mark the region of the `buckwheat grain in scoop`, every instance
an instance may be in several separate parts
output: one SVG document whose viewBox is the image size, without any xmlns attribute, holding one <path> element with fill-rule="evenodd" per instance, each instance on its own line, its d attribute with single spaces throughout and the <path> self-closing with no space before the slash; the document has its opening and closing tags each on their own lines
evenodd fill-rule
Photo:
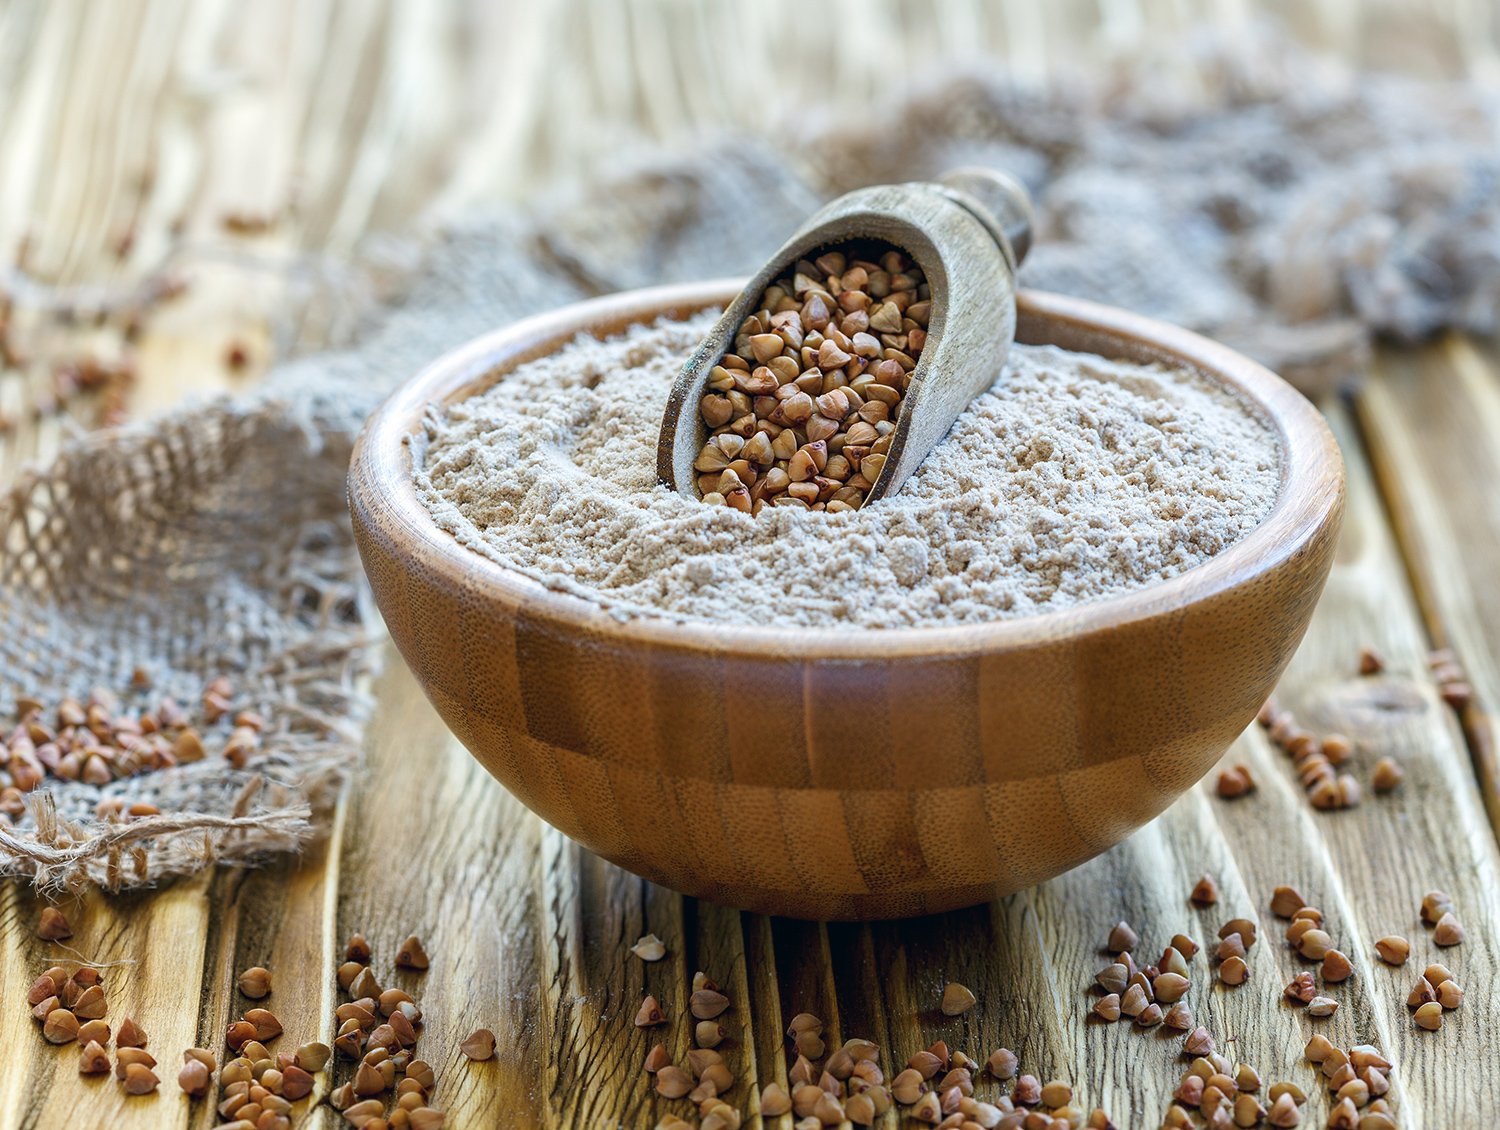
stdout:
<svg viewBox="0 0 1500 1130">
<path fill-rule="evenodd" d="M 933 296 L 921 270 L 899 249 L 848 246 L 797 262 L 789 276 L 778 279 L 763 293 L 759 310 L 743 319 L 731 349 L 713 369 L 698 411 L 710 433 L 694 464 L 702 500 L 757 515 L 769 505 L 835 512 L 859 508 L 883 468 L 926 337 Z"/>
</svg>

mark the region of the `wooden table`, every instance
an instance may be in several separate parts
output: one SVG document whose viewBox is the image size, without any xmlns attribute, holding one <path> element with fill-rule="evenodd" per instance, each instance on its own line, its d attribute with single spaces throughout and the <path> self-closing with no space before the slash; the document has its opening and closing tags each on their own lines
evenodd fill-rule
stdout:
<svg viewBox="0 0 1500 1130">
<path fill-rule="evenodd" d="M 528 814 L 448 736 L 392 652 L 373 689 L 381 705 L 366 742 L 368 764 L 342 801 L 329 841 L 303 858 L 248 872 L 220 870 L 154 893 L 68 903 L 79 954 L 120 965 L 109 973 L 114 1014 L 143 1024 L 168 1078 L 157 1097 L 127 1100 L 112 1082 L 79 1080 L 75 1052 L 45 1045 L 18 1004 L 33 976 L 64 951 L 33 936 L 39 902 L 15 884 L 0 888 L 0 1126 L 210 1126 L 210 1106 L 185 1100 L 171 1081 L 181 1047 L 218 1044 L 236 1009 L 235 973 L 257 963 L 275 971 L 274 1007 L 293 1041 L 332 1038 L 333 970 L 349 933 L 366 933 L 385 972 L 401 938 L 416 931 L 434 958 L 428 974 L 404 976 L 427 1012 L 421 1053 L 438 1067 L 437 1101 L 455 1126 L 651 1126 L 668 1107 L 649 1093 L 640 1063 L 657 1037 L 679 1054 L 689 1045 L 684 986 L 702 968 L 726 986 L 735 1102 L 750 1111 L 749 1083 L 786 1079 L 785 1019 L 804 1009 L 826 1018 L 833 1039 L 863 1035 L 884 1047 L 889 1070 L 937 1038 L 982 1057 L 1000 1044 L 1016 1049 L 1027 1072 L 1072 1080 L 1086 1106 L 1104 1105 L 1123 1128 L 1156 1126 L 1184 1065 L 1178 1039 L 1084 1021 L 1109 925 L 1128 918 L 1153 956 L 1177 930 L 1204 940 L 1236 914 L 1262 920 L 1249 985 L 1227 990 L 1194 962 L 1193 1012 L 1268 1081 L 1316 1082 L 1299 1051 L 1309 1032 L 1378 1045 L 1397 1063 L 1391 1096 L 1403 1126 L 1440 1128 L 1500 1122 L 1500 1074 L 1493 1070 L 1500 946 L 1499 798 L 1494 740 L 1483 706 L 1500 700 L 1500 358 L 1490 347 L 1452 337 L 1419 350 L 1382 353 L 1357 395 L 1323 402 L 1349 462 L 1350 510 L 1339 560 L 1312 628 L 1279 694 L 1304 720 L 1358 739 L 1357 774 L 1388 752 L 1409 770 L 1402 790 L 1343 813 L 1313 812 L 1284 757 L 1254 728 L 1226 756 L 1252 766 L 1260 789 L 1228 803 L 1202 785 L 1125 844 L 1077 871 L 1020 896 L 942 918 L 871 925 L 822 925 L 746 915 L 658 890 L 588 855 Z M 229 0 L 97 5 L 16 4 L 0 9 L 1 248 L 33 230 L 32 269 L 63 284 L 122 281 L 157 261 L 181 218 L 200 283 L 141 340 L 138 411 L 245 380 L 220 364 L 229 340 L 249 341 L 257 368 L 271 348 L 267 312 L 285 308 L 286 274 L 245 268 L 289 255 L 345 257 L 367 230 L 396 230 L 477 199 L 513 194 L 580 161 L 588 140 L 558 127 L 595 103 L 599 123 L 630 114 L 645 135 L 667 135 L 734 107 L 683 98 L 641 102 L 632 77 L 568 57 L 558 67 L 593 76 L 585 90 L 540 82 L 548 38 L 587 26 L 586 44 L 653 38 L 634 11 L 598 6 L 584 22 L 558 4 L 519 21 L 416 4 L 266 4 L 247 22 Z M 1328 914 L 1330 932 L 1357 967 L 1334 1018 L 1314 1023 L 1279 998 L 1297 965 L 1266 907 L 1273 886 L 1293 883 Z M 1403 1000 L 1421 966 L 1439 958 L 1454 967 L 1469 997 L 1438 1033 L 1414 1030 Z M 1440 953 L 1416 918 L 1422 893 L 1436 886 L 1454 895 L 1469 941 Z M 1433 646 L 1454 648 L 1478 693 L 1461 713 L 1441 703 L 1425 662 Z M 0 478 L 65 441 L 54 423 L 0 440 Z M 727 7 L 675 18 L 674 36 L 737 31 Z M 932 55 L 967 33 L 950 9 L 911 41 Z M 1413 939 L 1413 963 L 1396 971 L 1374 960 L 1372 941 L 1390 932 Z M 493 1063 L 464 1062 L 457 1041 L 482 1024 L 501 1037 Z M 280 216 L 268 234 L 229 238 L 219 222 L 228 211 Z M 955 1020 L 935 1008 L 946 980 L 971 986 L 979 1006 Z M 643 992 L 658 996 L 674 1023 L 649 1034 L 631 1024 Z M 649 968 L 626 951 L 646 931 L 667 941 L 668 959 Z M 286 340 L 318 340 L 328 329 L 313 307 L 282 329 Z M 1194 910 L 1186 894 L 1205 870 L 1223 885 L 1218 906 Z M 1353 669 L 1362 646 L 1384 652 L 1389 670 L 1365 679 Z M 985 34 L 1034 28 L 1014 4 Z M 711 69 L 682 62 L 683 88 L 703 92 Z M 14 375 L 0 377 L 0 409 L 25 395 Z M 123 260 L 110 251 L 127 229 L 136 237 Z M 325 1106 L 303 1124 L 336 1125 Z"/>
</svg>

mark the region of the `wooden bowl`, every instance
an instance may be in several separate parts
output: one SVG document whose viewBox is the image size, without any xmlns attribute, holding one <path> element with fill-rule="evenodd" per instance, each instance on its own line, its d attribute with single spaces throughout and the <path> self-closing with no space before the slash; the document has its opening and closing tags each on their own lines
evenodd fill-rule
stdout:
<svg viewBox="0 0 1500 1130">
<path fill-rule="evenodd" d="M 469 551 L 437 526 L 416 495 L 411 471 L 427 408 L 478 394 L 516 366 L 555 350 L 582 332 L 611 336 L 630 324 L 725 305 L 741 284 L 725 281 L 638 291 L 573 305 L 485 336 L 436 361 L 398 391 L 368 420 L 354 452 L 348 490 L 359 551 L 392 638 L 447 725 L 494 776 L 544 819 L 603 857 L 669 888 L 743 908 L 808 918 L 891 918 L 961 908 L 1040 882 L 1103 852 L 1158 814 L 1209 770 L 1263 704 L 1305 630 L 1331 565 L 1343 506 L 1343 468 L 1336 444 L 1318 412 L 1298 393 L 1263 367 L 1200 336 L 1109 307 L 1049 294 L 1022 294 L 1017 340 L 1193 367 L 1235 388 L 1277 433 L 1284 466 L 1279 498 L 1262 524 L 1211 561 L 1147 588 L 1066 610 L 972 626 L 887 630 L 779 628 L 616 618 Z"/>
</svg>

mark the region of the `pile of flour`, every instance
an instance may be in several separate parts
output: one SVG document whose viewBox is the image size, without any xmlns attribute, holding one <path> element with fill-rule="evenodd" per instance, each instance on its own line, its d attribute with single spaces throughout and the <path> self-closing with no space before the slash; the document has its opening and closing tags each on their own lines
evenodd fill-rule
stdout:
<svg viewBox="0 0 1500 1130">
<path fill-rule="evenodd" d="M 687 321 L 662 321 L 605 341 L 583 336 L 553 355 L 521 367 L 486 393 L 431 414 L 416 474 L 419 494 L 441 527 L 475 552 L 625 616 L 646 615 L 740 623 L 893 628 L 967 624 L 1061 609 L 1149 584 L 1208 560 L 1256 526 L 1275 501 L 1281 474 L 1272 432 L 1225 389 L 1193 373 L 1109 361 L 1094 355 L 1018 345 L 990 391 L 976 399 L 896 497 L 836 515 L 777 507 L 752 516 L 677 495 L 656 482 L 656 442 L 667 391 L 681 365 L 715 320 L 705 314 Z"/>
</svg>

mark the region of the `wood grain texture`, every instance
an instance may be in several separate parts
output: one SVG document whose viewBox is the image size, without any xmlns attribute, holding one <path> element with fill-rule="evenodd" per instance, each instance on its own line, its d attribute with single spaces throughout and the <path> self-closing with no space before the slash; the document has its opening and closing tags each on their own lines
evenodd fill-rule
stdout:
<svg viewBox="0 0 1500 1130">
<path fill-rule="evenodd" d="M 976 910 L 894 924 L 819 924 L 724 912 L 654 887 L 568 846 L 487 775 L 442 724 L 390 649 L 363 777 L 326 852 L 250 875 L 228 872 L 155 894 L 87 902 L 74 913 L 79 953 L 133 962 L 112 972 L 123 1007 L 138 1007 L 164 1066 L 184 1044 L 216 1037 L 233 1007 L 236 966 L 272 961 L 278 1012 L 312 1021 L 348 932 L 366 931 L 385 955 L 408 929 L 422 930 L 436 961 L 422 995 L 450 1126 L 590 1126 L 660 1114 L 637 1067 L 650 1042 L 628 1023 L 637 992 L 677 995 L 694 968 L 744 953 L 745 1000 L 735 996 L 732 1065 L 754 1056 L 758 1080 L 785 1079 L 785 1019 L 811 1007 L 841 1036 L 866 1035 L 889 1049 L 888 1066 L 939 1035 L 1018 1048 L 1028 1070 L 1072 1078 L 1085 1102 L 1105 1102 L 1122 1126 L 1154 1126 L 1181 1060 L 1168 1040 L 1081 1022 L 1104 930 L 1123 915 L 1152 943 L 1182 927 L 1206 936 L 1229 914 L 1264 909 L 1269 886 L 1291 877 L 1329 911 L 1360 970 L 1329 1030 L 1394 1041 L 1400 1123 L 1434 1129 L 1500 1122 L 1488 1060 L 1469 1061 L 1493 1025 L 1494 841 L 1475 818 L 1478 787 L 1453 720 L 1436 706 L 1420 657 L 1427 642 L 1458 648 L 1484 702 L 1495 703 L 1496 567 L 1494 353 L 1449 341 L 1428 352 L 1384 354 L 1356 404 L 1363 437 L 1339 422 L 1353 474 L 1347 528 L 1325 601 L 1278 693 L 1311 717 L 1372 727 L 1409 767 L 1411 792 L 1331 816 L 1307 811 L 1283 760 L 1252 730 L 1225 756 L 1256 768 L 1261 791 L 1227 804 L 1198 787 L 1134 837 L 1074 873 Z M 1202 17 L 1247 22 L 1269 9 L 1317 44 L 1436 75 L 1496 73 L 1498 23 L 1485 5 L 1456 0 L 1359 6 L 1286 0 L 1254 7 L 1215 0 L 1071 0 L 993 4 L 958 0 L 866 0 L 840 52 L 824 37 L 783 35 L 806 17 L 800 0 L 747 5 L 680 0 L 635 5 L 568 0 L 524 6 L 302 0 L 129 0 L 99 4 L 17 0 L 0 5 L 0 251 L 7 260 L 29 230 L 38 277 L 67 288 L 129 282 L 174 253 L 194 269 L 194 288 L 152 322 L 139 346 L 141 411 L 250 380 L 274 347 L 323 340 L 346 320 L 312 283 L 365 238 L 598 166 L 612 151 L 731 124 L 751 132 L 777 127 L 830 95 L 852 113 L 918 79 L 929 61 L 987 49 L 1009 59 L 1021 81 L 1043 80 L 1060 59 L 1084 64 Z M 46 1046 L 14 1002 L 55 950 L 31 936 L 38 904 L 9 884 L 0 893 L 0 1130 L 88 1125 L 209 1127 L 207 1104 L 189 1105 L 168 1078 L 156 1099 L 126 1100 L 111 1080 L 80 1081 L 71 1050 Z M 1296 1052 L 1307 1022 L 1276 1000 L 1277 978 L 1294 968 L 1266 929 L 1249 987 L 1213 989 L 1198 958 L 1191 1006 L 1268 1078 L 1313 1079 Z M 1477 944 L 1445 952 L 1471 995 L 1440 1033 L 1414 1032 L 1397 1001 L 1417 971 L 1369 965 L 1365 941 L 1398 928 L 1431 956 L 1412 901 L 1430 884 L 1449 887 Z M 23 418 L 18 432 L 0 435 L 0 481 L 67 442 L 63 421 L 33 425 L 19 409 L 51 381 L 44 364 L 0 373 L 0 410 Z M 980 996 L 980 1007 L 954 1022 L 934 1012 L 937 991 L 959 971 Z M 501 1034 L 498 1059 L 482 1066 L 459 1062 L 454 1043 L 479 1022 Z M 627 956 L 636 917 L 669 942 L 668 960 L 649 969 Z M 1388 650 L 1394 672 L 1371 687 L 1350 673 L 1355 651 L 1373 640 Z M 219 220 L 235 210 L 281 212 L 273 232 L 231 240 Z M 1186 886 L 1208 868 L 1227 892 L 1214 912 L 1186 907 Z M 736 44 L 777 81 L 744 82 L 744 67 L 724 66 L 724 43 Z M 221 365 L 229 341 L 248 342 L 256 360 L 247 378 Z M 910 67 L 869 67 L 870 54 L 897 50 Z M 325 1106 L 302 1123 L 320 1130 L 343 1125 Z M 111 246 L 134 223 L 137 241 L 123 262 Z M 169 227 L 187 217 L 186 247 L 173 253 Z M 685 1047 L 687 1027 L 676 1015 L 668 1046 Z M 1378 471 L 1379 499 L 1361 468 L 1365 455 Z M 594 1076 L 568 1062 L 585 1045 Z M 1470 712 L 1473 761 L 1486 765 Z M 625 993 L 604 1008 L 593 993 Z"/>
<path fill-rule="evenodd" d="M 1500 954 L 1493 931 L 1481 927 L 1459 948 L 1441 950 L 1417 918 L 1423 893 L 1438 887 L 1453 894 L 1465 920 L 1490 921 L 1500 910 L 1500 864 L 1453 714 L 1439 701 L 1424 662 L 1428 642 L 1356 432 L 1341 404 L 1325 404 L 1350 466 L 1350 507 L 1339 556 L 1313 625 L 1278 690 L 1278 698 L 1315 731 L 1347 733 L 1360 747 L 1354 770 L 1364 783 L 1374 758 L 1389 754 L 1405 765 L 1409 776 L 1399 792 L 1386 798 L 1368 796 L 1358 809 L 1335 813 L 1302 812 L 1307 828 L 1278 869 L 1256 847 L 1277 836 L 1279 822 L 1261 806 L 1218 805 L 1221 825 L 1263 908 L 1269 886 L 1291 881 L 1338 924 L 1331 932 L 1356 964 L 1356 977 L 1336 996 L 1352 997 L 1331 1022 L 1332 1032 L 1394 1048 L 1407 1108 L 1424 1126 L 1444 1126 L 1455 1111 L 1500 1111 L 1500 1090 L 1490 1073 L 1472 1073 L 1452 1066 L 1485 1055 L 1487 1017 L 1496 1014 L 1491 985 Z M 1438 1034 L 1413 1029 L 1403 1002 L 1418 972 L 1430 961 L 1446 963 L 1473 994 Z M 1372 941 L 1388 933 L 1404 934 L 1413 944 L 1411 963 L 1397 971 L 1373 959 Z M 1274 771 L 1296 792 L 1289 762 L 1253 734 L 1262 782 Z M 1360 677 L 1356 670 L 1358 652 L 1373 645 L 1387 657 L 1388 669 L 1378 677 Z M 1233 816 L 1260 817 L 1234 833 Z M 1294 964 L 1283 956 L 1283 973 Z"/>
<path fill-rule="evenodd" d="M 404 987 L 423 1007 L 425 1028 L 417 1051 L 434 1066 L 439 1080 L 434 1102 L 451 1113 L 454 1126 L 539 1122 L 545 1098 L 540 1075 L 546 1018 L 538 1015 L 545 959 L 556 940 L 544 920 L 550 884 L 544 884 L 541 827 L 512 798 L 489 789 L 482 768 L 444 754 L 451 738 L 408 689 L 408 674 L 393 666 L 374 688 L 383 708 L 373 733 L 385 735 L 370 744 L 368 784 L 349 800 L 339 870 L 335 933 L 337 960 L 351 934 L 361 931 L 372 945 L 373 969 L 382 985 Z M 478 1027 L 490 1027 L 500 1039 L 500 1052 L 493 1062 L 471 1064 L 459 1054 L 458 1044 Z M 393 969 L 396 948 L 410 934 L 418 934 L 434 960 L 423 975 Z M 345 1082 L 344 1067 L 330 1081 Z"/>
<path fill-rule="evenodd" d="M 1455 651 L 1475 696 L 1460 713 L 1492 827 L 1500 830 L 1500 749 L 1493 712 L 1500 699 L 1500 594 L 1495 582 L 1495 564 L 1500 561 L 1500 491 L 1500 362 L 1494 348 L 1452 336 L 1421 350 L 1382 357 L 1379 380 L 1357 399 L 1358 417 L 1366 432 L 1374 464 L 1432 644 Z"/>
<path fill-rule="evenodd" d="M 412 465 L 423 457 L 428 408 L 477 394 L 519 363 L 589 332 L 604 336 L 668 312 L 722 304 L 730 292 L 719 285 L 639 291 L 569 307 L 472 342 L 429 366 L 373 414 L 356 445 L 349 485 L 357 544 L 392 638 L 443 718 L 483 764 L 546 820 L 606 858 L 679 891 L 758 911 L 827 918 L 896 917 L 968 906 L 1048 878 L 1120 841 L 1197 780 L 1265 699 L 1301 635 L 1329 566 L 1342 506 L 1342 470 L 1332 437 L 1307 402 L 1263 368 L 1198 336 L 1079 300 L 1027 293 L 1020 298 L 1020 340 L 1190 366 L 1226 385 L 1268 423 L 1282 448 L 1283 476 L 1279 499 L 1260 526 L 1212 561 L 1156 586 L 1064 612 L 967 627 L 902 631 L 798 629 L 618 618 L 469 551 L 439 527 L 416 496 Z M 842 725 L 847 702 L 885 720 L 873 747 Z M 849 765 L 878 764 L 880 780 L 850 784 Z M 1066 818 L 1045 826 L 1027 817 L 1041 800 Z M 880 213 L 858 210 L 861 225 Z"/>
</svg>

